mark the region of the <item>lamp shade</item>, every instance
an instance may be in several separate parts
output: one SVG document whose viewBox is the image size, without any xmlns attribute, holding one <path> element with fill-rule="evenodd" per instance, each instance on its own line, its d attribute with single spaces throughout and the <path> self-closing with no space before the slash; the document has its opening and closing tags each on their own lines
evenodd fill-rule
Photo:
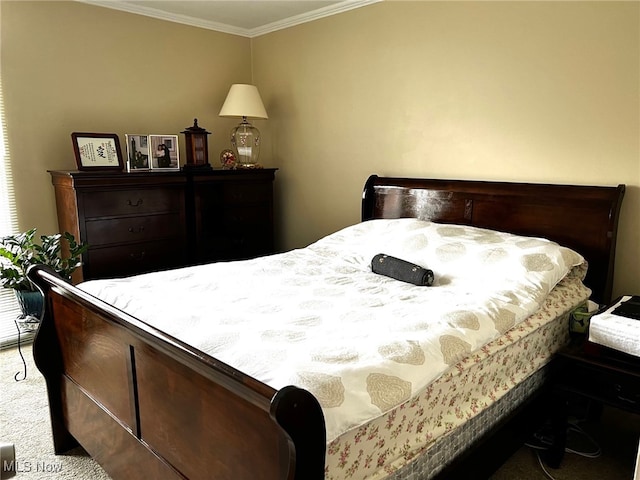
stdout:
<svg viewBox="0 0 640 480">
<path fill-rule="evenodd" d="M 233 84 L 230 89 L 218 116 L 225 117 L 247 117 L 267 119 L 268 116 L 256 86 L 247 84 Z"/>
</svg>

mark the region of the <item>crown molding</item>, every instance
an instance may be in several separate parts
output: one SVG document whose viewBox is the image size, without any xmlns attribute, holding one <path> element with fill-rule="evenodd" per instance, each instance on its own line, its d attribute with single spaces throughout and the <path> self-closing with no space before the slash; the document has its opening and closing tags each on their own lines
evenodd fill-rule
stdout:
<svg viewBox="0 0 640 480">
<path fill-rule="evenodd" d="M 81 3 L 84 3 L 130 13 L 137 14 L 149 17 L 181 24 L 242 36 L 248 36 L 248 30 L 221 23 L 208 21 L 185 15 L 174 14 L 149 7 L 110 0 L 75 0 Z"/>
<path fill-rule="evenodd" d="M 250 30 L 248 36 L 252 38 L 269 33 L 312 21 L 362 7 L 371 4 L 380 2 L 385 0 L 348 0 L 302 14 L 290 17 L 286 19 L 261 26 Z"/>
<path fill-rule="evenodd" d="M 303 14 L 293 16 L 286 19 L 251 29 L 242 28 L 222 23 L 204 20 L 194 17 L 171 13 L 149 7 L 110 0 L 75 0 L 79 2 L 154 18 L 172 22 L 245 37 L 252 38 L 319 19 L 383 1 L 384 0 L 348 0 Z"/>
</svg>

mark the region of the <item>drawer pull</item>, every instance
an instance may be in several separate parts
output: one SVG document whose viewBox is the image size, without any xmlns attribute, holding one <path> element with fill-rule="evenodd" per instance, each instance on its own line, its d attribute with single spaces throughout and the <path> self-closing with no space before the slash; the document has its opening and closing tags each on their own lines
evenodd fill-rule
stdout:
<svg viewBox="0 0 640 480">
<path fill-rule="evenodd" d="M 128 201 L 127 199 L 127 204 L 132 207 L 137 207 L 142 205 L 143 204 L 143 200 L 142 199 L 138 199 L 135 204 L 129 199 Z"/>
<path fill-rule="evenodd" d="M 130 253 L 130 258 L 132 258 L 134 260 L 140 261 L 144 259 L 145 255 L 145 251 L 143 251 L 139 253 Z"/>
<path fill-rule="evenodd" d="M 138 228 L 130 227 L 128 228 L 128 232 L 133 233 L 140 233 L 144 232 L 144 226 L 139 226 Z"/>
<path fill-rule="evenodd" d="M 628 403 L 632 405 L 636 405 L 638 402 L 638 398 L 631 398 L 624 393 L 623 390 L 624 390 L 620 384 L 615 384 L 614 387 L 614 391 L 615 389 L 617 399 L 623 402 Z"/>
</svg>

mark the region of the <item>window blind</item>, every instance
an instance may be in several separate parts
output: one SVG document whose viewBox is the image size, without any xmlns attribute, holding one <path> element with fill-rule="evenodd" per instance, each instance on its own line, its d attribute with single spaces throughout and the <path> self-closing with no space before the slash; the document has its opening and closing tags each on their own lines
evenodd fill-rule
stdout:
<svg viewBox="0 0 640 480">
<path fill-rule="evenodd" d="M 17 218 L 11 172 L 10 157 L 8 145 L 2 90 L 2 78 L 0 73 L 0 113 L 2 133 L 0 137 L 0 151 L 2 158 L 0 165 L 0 237 L 17 232 Z M 18 339 L 18 332 L 15 322 L 16 317 L 21 313 L 14 292 L 10 289 L 0 288 L 0 347 L 16 344 Z M 21 335 L 21 341 L 32 337 L 32 335 Z"/>
</svg>

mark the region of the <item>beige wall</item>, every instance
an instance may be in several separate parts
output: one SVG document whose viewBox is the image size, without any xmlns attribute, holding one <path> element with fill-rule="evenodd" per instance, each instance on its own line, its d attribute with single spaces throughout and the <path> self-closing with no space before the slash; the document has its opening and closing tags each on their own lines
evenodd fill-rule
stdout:
<svg viewBox="0 0 640 480">
<path fill-rule="evenodd" d="M 640 292 L 640 37 L 640 3 L 632 2 L 383 2 L 253 39 L 254 79 L 264 98 L 270 118 L 264 125 L 266 150 L 279 170 L 279 205 L 285 247 L 302 246 L 327 233 L 359 220 L 361 187 L 369 174 L 539 182 L 616 185 L 624 182 L 628 188 L 622 209 L 614 293 Z"/>
<path fill-rule="evenodd" d="M 278 244 L 283 249 L 303 246 L 332 231 L 359 220 L 361 188 L 369 174 L 612 185 L 625 182 L 628 188 L 622 211 L 614 293 L 640 292 L 640 3 L 631 2 L 383 2 L 260 37 L 252 40 L 74 2 L 18 2 L 1 0 L 1 60 L 7 124 L 22 230 L 35 225 L 44 233 L 57 230 L 52 188 L 46 169 L 75 168 L 70 138 L 71 131 L 117 132 L 123 142 L 125 133 L 179 133 L 197 117 L 210 132 L 210 159 L 214 165 L 235 121 L 216 116 L 231 83 L 252 81 L 260 87 L 270 119 L 255 122 L 264 134 L 262 164 L 281 168 L 277 174 Z"/>
<path fill-rule="evenodd" d="M 184 136 L 180 134 L 197 116 L 199 125 L 214 133 L 210 136 L 210 162 L 218 162 L 219 152 L 228 146 L 229 131 L 237 121 L 218 117 L 218 113 L 231 83 L 251 81 L 251 47 L 249 39 L 149 18 L 76 2 L 59 2 L 3 1 L 0 5 L 2 78 L 9 143 L 21 230 L 35 226 L 44 234 L 58 231 L 53 190 L 47 169 L 74 169 L 76 165 L 70 135 L 72 131 L 117 133 L 124 150 L 125 134 L 178 134 L 181 145 L 181 163 L 184 163 Z"/>
</svg>

